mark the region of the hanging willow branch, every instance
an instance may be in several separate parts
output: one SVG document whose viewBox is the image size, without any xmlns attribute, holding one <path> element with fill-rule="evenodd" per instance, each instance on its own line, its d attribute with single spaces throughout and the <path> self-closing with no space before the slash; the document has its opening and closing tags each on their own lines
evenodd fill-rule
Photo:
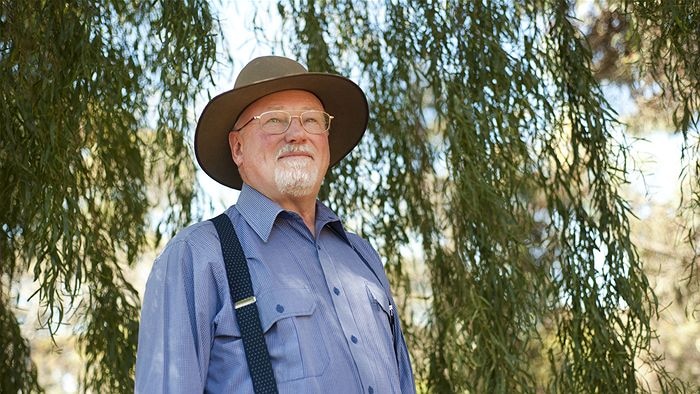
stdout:
<svg viewBox="0 0 700 394">
<path fill-rule="evenodd" d="M 27 272 L 40 286 L 35 295 L 42 307 L 40 319 L 53 335 L 63 323 L 73 323 L 86 359 L 84 389 L 102 392 L 126 392 L 132 390 L 138 321 L 138 299 L 136 291 L 123 275 L 124 265 L 133 263 L 148 241 L 147 232 L 150 225 L 160 233 L 170 232 L 191 220 L 191 203 L 194 191 L 193 164 L 182 132 L 189 128 L 187 112 L 203 82 L 208 79 L 216 54 L 213 20 L 206 1 L 159 2 L 87 1 L 3 1 L 0 6 L 0 78 L 3 87 L 0 97 L 0 273 L 2 281 L 0 342 L 7 351 L 0 359 L 2 392 L 37 392 L 36 373 L 12 312 L 15 300 L 9 298 L 19 276 Z M 148 214 L 155 205 L 166 206 L 161 223 L 151 223 Z"/>
<path fill-rule="evenodd" d="M 697 269 L 697 222 L 700 209 L 700 191 L 698 187 L 699 163 L 698 124 L 700 120 L 700 57 L 698 57 L 700 37 L 700 4 L 693 0 L 668 2 L 658 1 L 593 1 L 593 11 L 586 15 L 584 25 L 594 54 L 596 75 L 603 83 L 628 89 L 637 106 L 636 111 L 625 119 L 632 132 L 666 131 L 679 133 L 683 135 L 684 146 L 678 154 L 685 167 L 680 175 L 683 180 L 679 213 L 683 220 L 687 250 L 695 256 L 686 263 L 686 275 L 684 282 L 689 290 L 700 283 L 700 276 Z"/>
<path fill-rule="evenodd" d="M 582 34 L 572 24 L 570 4 L 565 1 L 451 1 L 435 2 L 314 0 L 278 2 L 289 46 L 312 69 L 357 75 L 370 100 L 371 124 L 360 148 L 332 172 L 333 180 L 323 188 L 335 209 L 356 220 L 358 229 L 370 237 L 386 259 L 388 270 L 405 303 L 402 317 L 407 331 L 419 387 L 431 392 L 634 392 L 647 390 L 646 378 L 636 373 L 641 359 L 646 361 L 655 378 L 669 391 L 684 389 L 683 383 L 670 378 L 648 349 L 657 305 L 629 234 L 629 207 L 619 190 L 626 180 L 626 146 L 615 138 L 616 119 L 592 74 L 591 53 Z M 426 272 L 425 281 L 414 273 Z"/>
</svg>

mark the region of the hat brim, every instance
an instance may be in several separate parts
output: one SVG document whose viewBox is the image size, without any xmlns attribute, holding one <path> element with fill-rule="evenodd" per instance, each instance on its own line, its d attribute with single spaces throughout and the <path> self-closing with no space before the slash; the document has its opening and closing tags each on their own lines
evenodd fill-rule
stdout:
<svg viewBox="0 0 700 394">
<path fill-rule="evenodd" d="M 240 190 L 243 183 L 237 167 L 232 158 L 228 140 L 228 135 L 243 110 L 254 101 L 266 95 L 285 90 L 306 90 L 317 96 L 322 103 L 326 112 L 334 116 L 329 134 L 330 162 L 331 167 L 336 164 L 356 146 L 365 132 L 368 120 L 368 105 L 363 91 L 352 81 L 344 77 L 332 74 L 307 72 L 302 74 L 295 74 L 259 82 L 230 90 L 213 98 L 204 109 L 198 122 L 194 140 L 195 155 L 200 166 L 211 178 L 226 186 Z"/>
</svg>

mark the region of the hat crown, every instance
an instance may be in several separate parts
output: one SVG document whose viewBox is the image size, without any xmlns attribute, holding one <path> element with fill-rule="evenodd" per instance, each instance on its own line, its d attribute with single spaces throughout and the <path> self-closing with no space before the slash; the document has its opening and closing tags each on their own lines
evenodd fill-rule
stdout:
<svg viewBox="0 0 700 394">
<path fill-rule="evenodd" d="M 297 62 L 288 58 L 277 56 L 262 56 L 254 59 L 245 66 L 241 71 L 235 82 L 234 89 L 264 81 L 291 75 L 307 73 L 307 69 Z"/>
</svg>

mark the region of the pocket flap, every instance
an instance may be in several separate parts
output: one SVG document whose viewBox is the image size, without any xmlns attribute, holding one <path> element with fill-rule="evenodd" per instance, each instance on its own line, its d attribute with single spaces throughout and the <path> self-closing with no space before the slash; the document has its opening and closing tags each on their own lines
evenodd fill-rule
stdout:
<svg viewBox="0 0 700 394">
<path fill-rule="evenodd" d="M 390 314 L 390 303 L 388 298 L 383 288 L 375 284 L 370 282 L 366 282 L 366 287 L 368 295 L 373 303 L 377 305 L 388 315 Z"/>
<path fill-rule="evenodd" d="M 297 316 L 308 316 L 312 315 L 316 308 L 316 304 L 315 299 L 308 289 L 304 288 L 282 288 L 280 289 L 274 289 L 259 295 L 257 298 L 257 305 L 263 332 L 267 332 L 275 323 L 281 319 Z"/>
</svg>

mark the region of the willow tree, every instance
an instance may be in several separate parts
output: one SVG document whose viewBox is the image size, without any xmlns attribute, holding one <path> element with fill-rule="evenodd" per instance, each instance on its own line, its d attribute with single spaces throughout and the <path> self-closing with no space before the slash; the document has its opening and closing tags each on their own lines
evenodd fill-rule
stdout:
<svg viewBox="0 0 700 394">
<path fill-rule="evenodd" d="M 278 37 L 312 68 L 356 76 L 369 96 L 371 115 L 370 129 L 360 148 L 332 171 L 333 179 L 323 190 L 336 209 L 356 219 L 358 229 L 373 239 L 387 261 L 387 268 L 405 301 L 404 324 L 408 331 L 419 386 L 431 392 L 647 392 L 652 382 L 665 391 L 684 391 L 690 386 L 670 376 L 649 346 L 655 334 L 650 325 L 658 307 L 630 235 L 630 209 L 620 190 L 627 181 L 628 153 L 621 126 L 599 87 L 590 46 L 573 15 L 573 2 L 559 0 L 505 1 L 433 1 L 281 0 L 276 7 L 286 24 Z M 652 45 L 636 46 L 640 61 L 636 80 L 648 77 L 682 104 L 676 112 L 677 127 L 685 132 L 697 124 L 698 98 L 698 14 L 693 2 L 646 2 L 616 5 L 617 12 L 629 14 L 636 38 L 649 38 Z M 426 271 L 425 289 L 414 274 Z"/>
<path fill-rule="evenodd" d="M 0 234 L 0 392 L 35 392 L 41 390 L 26 340 L 20 334 L 12 295 L 21 275 L 30 275 L 39 286 L 35 295 L 41 304 L 43 327 L 55 332 L 61 324 L 73 323 L 85 358 L 85 388 L 96 392 L 132 390 L 139 308 L 138 295 L 122 274 L 126 265 L 133 263 L 146 244 L 149 227 L 163 233 L 190 221 L 194 185 L 193 166 L 182 131 L 189 129 L 188 113 L 202 82 L 208 78 L 216 56 L 216 41 L 211 32 L 215 26 L 206 1 L 95 1 L 9 0 L 0 3 Z M 151 224 L 147 215 L 158 201 L 165 207 L 162 222 Z"/>
<path fill-rule="evenodd" d="M 358 80 L 368 93 L 373 113 L 369 131 L 360 148 L 336 168 L 323 192 L 335 208 L 351 218 L 382 252 L 405 309 L 403 314 L 420 388 L 434 392 L 629 392 L 646 390 L 644 378 L 635 373 L 644 362 L 665 391 L 683 390 L 685 386 L 667 375 L 648 349 L 657 306 L 629 235 L 629 208 L 619 189 L 626 180 L 626 146 L 616 139 L 620 126 L 599 88 L 593 54 L 566 1 L 445 1 L 280 0 L 277 8 L 286 22 L 282 34 L 298 56 L 314 70 L 337 70 Z M 45 326 L 54 331 L 62 322 L 74 323 L 86 358 L 85 386 L 99 392 L 131 390 L 139 300 L 121 272 L 144 248 L 150 227 L 165 234 L 189 221 L 193 194 L 192 165 L 183 137 L 194 95 L 211 71 L 216 53 L 215 25 L 206 1 L 167 2 L 11 0 L 0 3 L 0 191 L 0 349 L 0 385 L 3 391 L 37 391 L 36 373 L 14 313 L 13 290 L 20 275 L 31 275 L 38 284 Z M 607 2 L 603 7 L 617 7 L 629 27 L 622 40 L 642 56 L 631 82 L 648 77 L 678 102 L 677 129 L 690 134 L 698 121 L 698 10 L 693 1 L 633 3 Z M 149 211 L 159 200 L 167 208 L 161 225 L 149 223 Z"/>
<path fill-rule="evenodd" d="M 633 2 L 597 0 L 593 2 L 598 9 L 583 18 L 594 57 L 593 68 L 596 78 L 607 83 L 628 89 L 639 110 L 627 121 L 630 131 L 643 135 L 650 130 L 666 130 L 683 134 L 685 142 L 682 153 L 685 166 L 683 176 L 685 180 L 682 194 L 685 198 L 680 208 L 680 213 L 685 219 L 682 223 L 686 230 L 687 249 L 696 256 L 688 261 L 686 268 L 690 274 L 686 283 L 692 286 L 700 286 L 700 276 L 697 272 L 697 215 L 700 211 L 700 191 L 698 177 L 700 173 L 698 127 L 700 119 L 700 59 L 697 55 L 700 47 L 700 4 L 692 1 L 685 1 L 666 3 L 647 1 Z"/>
</svg>

